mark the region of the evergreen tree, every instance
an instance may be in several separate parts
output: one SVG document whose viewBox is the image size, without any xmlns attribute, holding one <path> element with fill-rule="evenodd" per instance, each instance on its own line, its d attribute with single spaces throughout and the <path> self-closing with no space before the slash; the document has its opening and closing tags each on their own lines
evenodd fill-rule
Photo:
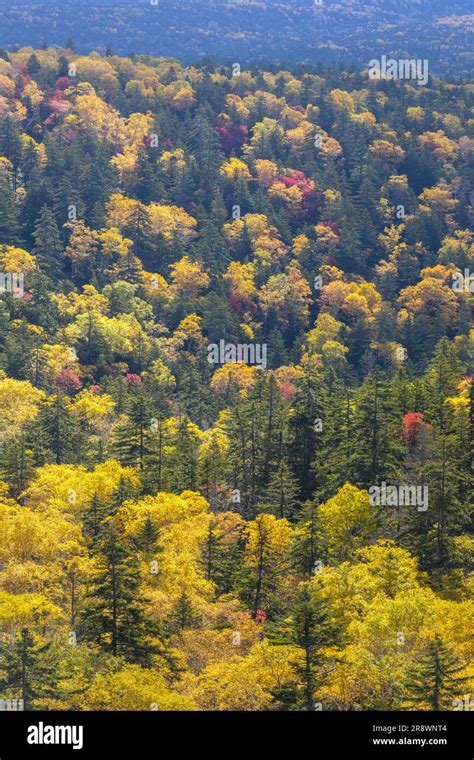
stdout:
<svg viewBox="0 0 474 760">
<path fill-rule="evenodd" d="M 447 710 L 452 709 L 453 699 L 460 697 L 463 686 L 468 678 L 459 674 L 464 668 L 438 634 L 428 644 L 421 655 L 415 660 L 407 676 L 406 689 L 410 700 L 418 704 L 428 705 L 431 710 Z"/>
<path fill-rule="evenodd" d="M 214 518 L 210 521 L 206 537 L 203 543 L 201 563 L 205 574 L 206 579 L 214 583 L 218 595 L 229 593 L 233 590 L 237 582 L 241 568 L 243 553 L 242 543 L 239 539 L 240 533 L 228 535 L 221 530 Z"/>
<path fill-rule="evenodd" d="M 92 543 L 95 544 L 99 541 L 102 531 L 102 522 L 107 514 L 107 509 L 101 502 L 101 500 L 98 494 L 94 493 L 90 503 L 83 512 L 82 519 L 85 532 L 91 539 Z"/>
<path fill-rule="evenodd" d="M 252 524 L 252 536 L 250 550 L 247 544 L 243 563 L 236 581 L 237 587 L 242 599 L 249 607 L 255 619 L 261 610 L 271 619 L 281 613 L 286 603 L 280 593 L 282 580 L 286 577 L 290 564 L 289 552 L 284 552 L 278 544 L 278 537 L 274 535 L 278 528 L 274 516 L 262 514 L 255 518 Z"/>
<path fill-rule="evenodd" d="M 173 450 L 170 454 L 167 460 L 167 471 L 166 476 L 170 489 L 175 492 L 180 492 L 183 490 L 196 490 L 197 482 L 197 460 L 196 439 L 195 435 L 191 432 L 189 425 L 189 419 L 182 414 L 179 419 L 177 431 L 173 441 Z"/>
<path fill-rule="evenodd" d="M 173 607 L 173 608 L 168 618 L 166 626 L 169 633 L 179 633 L 185 629 L 194 628 L 198 628 L 201 622 L 202 616 L 197 612 L 188 594 L 183 590 Z"/>
<path fill-rule="evenodd" d="M 313 588 L 309 582 L 301 582 L 298 588 L 291 617 L 288 622 L 275 628 L 271 635 L 271 639 L 278 644 L 292 644 L 303 649 L 303 661 L 293 666 L 301 688 L 294 693 L 294 702 L 293 709 L 302 709 L 308 711 L 315 711 L 315 691 L 323 685 L 329 674 L 328 659 L 321 654 L 320 650 L 324 647 L 333 646 L 337 640 L 338 630 L 331 620 L 324 603 L 316 599 Z M 276 694 L 277 700 L 280 695 Z"/>
<path fill-rule="evenodd" d="M 21 228 L 19 224 L 18 211 L 15 203 L 14 194 L 6 176 L 0 170 L 0 242 L 3 244 L 18 245 L 21 241 Z"/>
<path fill-rule="evenodd" d="M 77 461 L 78 452 L 74 449 L 77 433 L 77 426 L 69 411 L 69 407 L 66 397 L 58 394 L 48 399 L 41 410 L 35 422 L 35 429 L 37 436 L 33 443 L 41 458 L 52 459 L 56 464 L 60 464 Z"/>
<path fill-rule="evenodd" d="M 296 480 L 291 472 L 290 468 L 282 458 L 272 473 L 269 484 L 265 490 L 260 507 L 260 511 L 268 511 L 280 518 L 293 519 L 296 508 L 298 488 Z"/>
<path fill-rule="evenodd" d="M 129 661 L 150 667 L 154 655 L 165 655 L 166 651 L 158 625 L 152 621 L 147 611 L 141 588 L 142 581 L 138 559 L 111 523 L 105 527 L 96 557 L 97 571 L 90 580 L 80 627 L 81 637 L 87 641 L 95 641 L 101 648 L 115 656 L 123 656 Z"/>
<path fill-rule="evenodd" d="M 34 472 L 33 452 L 29 447 L 25 435 L 12 442 L 8 446 L 2 447 L 1 457 L 3 477 L 9 485 L 13 496 L 17 498 L 25 489 Z"/>
<path fill-rule="evenodd" d="M 399 434 L 401 422 L 396 410 L 389 385 L 377 369 L 366 378 L 357 396 L 353 427 L 354 437 L 352 442 L 353 452 L 350 463 L 354 481 L 368 486 L 384 481 L 390 482 L 396 478 L 399 470 L 400 456 L 402 449 Z"/>
<path fill-rule="evenodd" d="M 133 254 L 137 257 L 146 265 L 155 265 L 154 254 L 156 246 L 147 210 L 141 203 L 137 203 L 133 210 L 126 228 L 125 229 L 125 236 L 133 240 Z"/>
<path fill-rule="evenodd" d="M 136 490 L 128 478 L 127 478 L 122 475 L 119 480 L 117 488 L 113 494 L 107 506 L 107 515 L 114 515 L 120 507 L 126 500 L 136 498 Z"/>
<path fill-rule="evenodd" d="M 33 250 L 34 255 L 36 256 L 39 264 L 46 275 L 54 280 L 59 279 L 63 270 L 63 247 L 58 227 L 52 212 L 47 206 L 43 206 L 37 221 L 33 235 L 35 243 Z"/>
<path fill-rule="evenodd" d="M 150 516 L 148 516 L 144 522 L 142 527 L 138 532 L 135 538 L 135 543 L 140 551 L 142 552 L 144 557 L 148 559 L 157 553 L 161 551 L 161 547 L 159 547 L 158 542 L 160 533 L 158 529 L 154 524 Z"/>
<path fill-rule="evenodd" d="M 454 417 L 450 406 L 445 400 L 455 395 L 464 369 L 453 348 L 444 338 L 438 346 L 421 383 L 421 398 L 425 410 L 424 419 L 432 425 L 432 436 L 430 454 L 426 461 L 421 463 L 421 475 L 428 488 L 429 503 L 428 508 L 422 515 L 418 514 L 410 523 L 409 541 L 421 559 L 422 565 L 433 572 L 438 587 L 442 586 L 442 577 L 452 559 L 452 537 L 469 526 L 472 510 L 472 500 L 468 483 L 472 477 L 472 470 L 464 455 L 469 451 L 468 440 L 461 442 L 458 429 L 454 428 Z"/>
<path fill-rule="evenodd" d="M 330 408 L 328 401 L 328 391 L 323 377 L 308 365 L 304 371 L 304 375 L 291 399 L 291 410 L 289 415 L 288 448 L 288 456 L 293 471 L 299 483 L 299 495 L 302 500 L 308 499 L 313 495 L 318 476 L 315 469 L 311 467 L 317 455 L 317 451 L 323 449 L 326 430 L 336 412 L 334 405 Z"/>
<path fill-rule="evenodd" d="M 151 427 L 154 417 L 150 399 L 140 383 L 137 388 L 133 390 L 125 406 L 128 419 L 117 429 L 114 441 L 114 449 L 120 461 L 124 464 L 138 467 L 141 471 L 145 470 L 148 456 L 150 452 L 150 444 L 153 433 Z"/>
<path fill-rule="evenodd" d="M 292 553 L 293 564 L 297 572 L 301 573 L 308 578 L 312 577 L 317 567 L 317 561 L 322 562 L 322 557 L 320 529 L 318 523 L 318 506 L 317 502 L 311 501 L 304 505 L 298 517 L 294 547 Z"/>
<path fill-rule="evenodd" d="M 28 628 L 22 627 L 12 646 L 2 642 L 0 649 L 0 689 L 4 698 L 7 693 L 9 698 L 23 700 L 23 710 L 28 711 L 34 709 L 35 701 L 54 692 L 55 672 L 49 667 L 45 655 L 51 645 L 37 643 L 33 634 Z"/>
<path fill-rule="evenodd" d="M 199 183 L 201 200 L 207 209 L 213 195 L 213 191 L 217 174 L 217 169 L 220 164 L 222 159 L 222 155 L 220 151 L 219 141 L 208 114 L 204 108 L 200 108 L 197 112 L 191 124 L 188 136 L 188 144 L 196 159 L 198 169 L 199 173 L 197 178 Z"/>
</svg>

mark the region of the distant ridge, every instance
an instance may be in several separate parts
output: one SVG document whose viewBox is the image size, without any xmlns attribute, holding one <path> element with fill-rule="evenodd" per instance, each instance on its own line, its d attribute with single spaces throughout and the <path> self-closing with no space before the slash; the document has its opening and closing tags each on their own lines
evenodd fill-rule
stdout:
<svg viewBox="0 0 474 760">
<path fill-rule="evenodd" d="M 217 62 L 261 63 L 271 61 L 276 64 L 313 63 L 340 63 L 364 67 L 373 55 L 429 58 L 431 72 L 437 74 L 470 75 L 473 69 L 472 36 L 474 21 L 471 2 L 460 0 L 447 4 L 442 0 L 351 0 L 337 3 L 323 0 L 321 5 L 311 0 L 231 0 L 62 0 L 12 1 L 0 0 L 0 46 L 11 50 L 13 44 L 39 46 L 43 43 L 62 45 L 70 34 L 80 52 L 96 50 L 103 53 L 109 47 L 115 53 L 125 55 L 130 53 L 175 56 L 188 63 L 207 55 Z"/>
</svg>

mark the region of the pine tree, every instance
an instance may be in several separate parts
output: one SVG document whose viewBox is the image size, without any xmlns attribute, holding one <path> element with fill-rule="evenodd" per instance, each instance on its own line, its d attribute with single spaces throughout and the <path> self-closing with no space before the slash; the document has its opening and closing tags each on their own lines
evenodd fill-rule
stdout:
<svg viewBox="0 0 474 760">
<path fill-rule="evenodd" d="M 139 202 L 135 205 L 124 232 L 125 236 L 133 240 L 133 254 L 137 257 L 146 265 L 154 265 L 154 254 L 156 246 L 151 226 L 148 212 L 145 206 Z"/>
<path fill-rule="evenodd" d="M 292 644 L 303 649 L 303 662 L 293 666 L 301 688 L 294 692 L 294 701 L 293 709 L 302 709 L 308 711 L 315 711 L 314 695 L 316 690 L 323 685 L 329 672 L 328 659 L 321 654 L 320 650 L 324 647 L 332 646 L 337 642 L 338 628 L 331 622 L 326 605 L 315 597 L 314 590 L 309 582 L 301 582 L 298 588 L 291 616 L 288 622 L 280 625 L 276 625 L 270 635 L 273 642 L 277 644 Z M 280 695 L 276 694 L 277 700 Z"/>
<path fill-rule="evenodd" d="M 135 544 L 147 560 L 162 550 L 158 543 L 160 532 L 158 528 L 154 524 L 150 516 L 148 516 L 135 537 Z"/>
<path fill-rule="evenodd" d="M 66 397 L 58 394 L 49 398 L 45 403 L 38 416 L 34 426 L 38 436 L 34 444 L 48 459 L 52 456 L 56 464 L 60 464 L 77 461 L 78 452 L 74 449 L 77 433 L 77 426 L 69 411 L 69 407 Z"/>
<path fill-rule="evenodd" d="M 241 532 L 236 535 L 229 536 L 222 532 L 216 520 L 214 519 L 210 521 L 207 533 L 203 543 L 201 562 L 206 579 L 214 583 L 218 595 L 229 593 L 233 590 L 241 570 L 243 551 L 242 543 L 239 539 Z"/>
<path fill-rule="evenodd" d="M 44 656 L 47 652 L 51 645 L 37 643 L 33 634 L 28 628 L 23 627 L 12 645 L 2 643 L 0 647 L 0 689 L 3 695 L 11 693 L 13 699 L 23 699 L 23 710 L 28 711 L 33 709 L 35 701 L 42 696 L 46 696 L 54 690 L 55 673 L 48 665 Z"/>
<path fill-rule="evenodd" d="M 96 557 L 97 571 L 89 582 L 80 629 L 81 637 L 87 641 L 95 641 L 105 651 L 115 656 L 123 656 L 130 662 L 150 666 L 154 655 L 166 653 L 159 628 L 148 615 L 141 588 L 142 581 L 138 559 L 134 553 L 120 536 L 112 524 L 105 527 Z"/>
<path fill-rule="evenodd" d="M 358 393 L 353 427 L 354 435 L 352 442 L 353 453 L 350 464 L 354 482 L 359 482 L 366 486 L 376 484 L 385 479 L 388 482 L 396 477 L 399 471 L 400 455 L 403 449 L 399 436 L 400 420 L 391 393 L 391 388 L 378 369 L 369 375 Z"/>
<path fill-rule="evenodd" d="M 298 572 L 309 578 L 313 576 L 318 562 L 322 561 L 321 537 L 318 522 L 318 503 L 315 501 L 310 501 L 305 503 L 298 517 L 295 540 L 292 552 L 293 565 Z"/>
<path fill-rule="evenodd" d="M 140 383 L 132 392 L 125 406 L 128 419 L 117 429 L 114 440 L 113 447 L 120 461 L 126 465 L 137 466 L 141 471 L 145 470 L 147 459 L 150 452 L 152 433 L 151 425 L 154 418 L 150 399 Z"/>
<path fill-rule="evenodd" d="M 63 247 L 58 227 L 55 220 L 53 213 L 47 206 L 43 206 L 36 224 L 35 230 L 33 234 L 35 244 L 33 249 L 33 253 L 37 258 L 38 262 L 42 269 L 51 279 L 55 280 L 59 279 L 63 270 Z"/>
<path fill-rule="evenodd" d="M 295 478 L 285 460 L 282 457 L 279 464 L 275 467 L 263 496 L 262 501 L 259 507 L 260 511 L 270 512 L 279 518 L 293 519 L 297 506 L 297 502 L 298 486 Z"/>
<path fill-rule="evenodd" d="M 185 629 L 194 628 L 198 628 L 201 622 L 202 617 L 198 611 L 194 607 L 188 594 L 183 590 L 173 607 L 166 623 L 166 627 L 169 633 L 179 633 Z"/>
<path fill-rule="evenodd" d="M 21 228 L 19 224 L 18 213 L 15 203 L 14 194 L 6 178 L 0 170 L 0 242 L 3 244 L 17 245 L 21 243 Z"/>
<path fill-rule="evenodd" d="M 409 699 L 418 704 L 428 705 L 430 710 L 445 710 L 452 709 L 453 699 L 461 695 L 461 691 L 468 678 L 458 674 L 465 668 L 445 644 L 440 635 L 437 634 L 427 645 L 422 653 L 413 664 L 407 675 L 406 690 Z"/>
</svg>

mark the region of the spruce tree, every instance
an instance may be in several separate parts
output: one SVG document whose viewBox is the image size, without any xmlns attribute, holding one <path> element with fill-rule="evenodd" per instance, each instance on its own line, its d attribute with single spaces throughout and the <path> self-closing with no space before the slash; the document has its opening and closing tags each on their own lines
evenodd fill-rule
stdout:
<svg viewBox="0 0 474 760">
<path fill-rule="evenodd" d="M 101 499 L 97 493 L 94 493 L 89 505 L 83 510 L 82 519 L 85 533 L 90 537 L 92 544 L 96 544 L 100 538 L 102 531 L 102 520 L 106 517 L 107 513 L 106 507 L 101 503 Z"/>
<path fill-rule="evenodd" d="M 16 498 L 25 490 L 29 480 L 34 474 L 33 452 L 29 446 L 25 435 L 21 435 L 9 443 L 9 445 L 2 448 L 1 465 L 2 473 L 4 478 L 9 485 L 13 496 Z"/>
<path fill-rule="evenodd" d="M 158 654 L 165 655 L 165 649 L 159 627 L 150 617 L 146 609 L 146 604 L 142 591 L 142 580 L 139 563 L 135 553 L 126 543 L 112 524 L 107 524 L 96 555 L 97 570 L 89 582 L 80 628 L 81 637 L 87 641 L 94 641 L 105 651 L 115 656 L 122 656 L 128 661 L 148 667 L 152 664 L 153 656 Z"/>
<path fill-rule="evenodd" d="M 333 645 L 337 642 L 338 630 L 330 618 L 326 605 L 315 597 L 314 590 L 309 582 L 304 582 L 299 584 L 290 620 L 282 624 L 276 625 L 270 635 L 271 640 L 276 644 L 292 644 L 302 649 L 303 655 L 302 662 L 295 663 L 293 667 L 300 686 L 294 693 L 294 702 L 293 709 L 300 709 L 308 711 L 315 711 L 315 691 L 323 685 L 329 673 L 329 660 L 321 654 L 320 649 Z"/>
<path fill-rule="evenodd" d="M 431 710 L 445 710 L 452 709 L 453 700 L 460 697 L 464 685 L 468 680 L 467 676 L 458 675 L 464 668 L 446 644 L 438 633 L 427 645 L 422 653 L 414 662 L 407 675 L 406 686 L 406 691 L 410 700 L 418 704 L 428 705 Z"/>
<path fill-rule="evenodd" d="M 260 511 L 270 512 L 279 518 L 293 519 L 297 506 L 298 485 L 296 480 L 285 460 L 282 457 L 280 461 L 276 466 L 271 474 L 270 481 L 266 489 L 262 498 L 262 502 L 259 506 Z"/>
<path fill-rule="evenodd" d="M 130 217 L 124 232 L 125 236 L 133 240 L 133 253 L 138 258 L 146 265 L 151 265 L 155 264 L 154 259 L 155 243 L 148 212 L 145 206 L 137 201 Z"/>
<path fill-rule="evenodd" d="M 148 559 L 162 550 L 158 543 L 160 532 L 153 522 L 149 515 L 136 535 L 134 541 L 137 547 L 142 553 L 145 558 Z"/>
<path fill-rule="evenodd" d="M 15 203 L 14 194 L 6 176 L 0 170 L 0 244 L 18 245 L 21 241 L 21 228 L 19 224 L 18 213 Z"/>
<path fill-rule="evenodd" d="M 114 438 L 113 447 L 119 459 L 124 465 L 137 466 L 141 471 L 145 470 L 148 454 L 149 456 L 152 434 L 153 409 L 149 398 L 141 383 L 131 393 L 124 407 L 128 418 L 117 430 Z"/>
<path fill-rule="evenodd" d="M 350 463 L 350 471 L 355 481 L 367 486 L 374 485 L 383 480 L 394 482 L 398 475 L 401 453 L 403 449 L 399 436 L 400 420 L 391 392 L 390 386 L 379 370 L 374 370 L 366 379 L 357 395 L 353 429 L 354 433 L 352 444 L 353 451 Z"/>
<path fill-rule="evenodd" d="M 291 408 L 288 418 L 288 458 L 299 485 L 299 496 L 303 501 L 312 497 L 317 483 L 318 474 L 312 465 L 317 455 L 318 450 L 322 450 L 326 429 L 336 411 L 334 405 L 330 410 L 328 404 L 328 390 L 325 382 L 320 373 L 310 366 L 305 366 L 304 375 L 300 381 L 291 399 Z"/>
<path fill-rule="evenodd" d="M 198 628 L 201 622 L 202 618 L 200 614 L 195 608 L 188 594 L 183 590 L 175 603 L 166 623 L 166 628 L 169 633 L 179 633 L 185 629 L 194 628 Z"/>
<path fill-rule="evenodd" d="M 41 697 L 52 693 L 54 689 L 55 673 L 48 665 L 45 655 L 50 647 L 50 643 L 41 644 L 36 641 L 32 632 L 28 628 L 23 627 L 16 638 L 12 646 L 2 642 L 0 649 L 0 690 L 3 698 L 23 699 L 23 710 L 28 711 L 34 709 L 35 701 Z"/>
<path fill-rule="evenodd" d="M 318 505 L 317 501 L 310 501 L 305 503 L 298 517 L 294 544 L 292 554 L 293 565 L 298 572 L 309 578 L 313 576 L 318 562 L 322 562 L 321 533 L 318 521 Z"/>
<path fill-rule="evenodd" d="M 75 447 L 77 432 L 77 425 L 69 411 L 69 406 L 66 397 L 58 394 L 51 397 L 46 401 L 37 418 L 34 425 L 37 436 L 35 446 L 39 446 L 46 458 L 52 459 L 57 465 L 77 461 L 78 453 Z"/>
<path fill-rule="evenodd" d="M 221 528 L 216 519 L 212 519 L 209 524 L 207 532 L 202 547 L 201 564 L 207 580 L 215 583 L 217 595 L 229 593 L 233 590 L 240 573 L 243 554 L 243 547 L 240 539 L 241 531 L 237 530 L 235 535 L 232 529 L 229 536 Z"/>
<path fill-rule="evenodd" d="M 428 484 L 429 503 L 427 511 L 412 518 L 408 536 L 425 569 L 433 571 L 438 588 L 442 587 L 444 574 L 452 559 L 452 539 L 469 525 L 472 509 L 472 499 L 469 484 L 472 474 L 469 462 L 469 441 L 465 432 L 463 441 L 455 424 L 456 417 L 447 399 L 457 395 L 457 388 L 464 372 L 464 368 L 454 349 L 445 338 L 441 340 L 420 384 L 425 421 L 431 424 L 431 434 L 430 457 L 420 466 L 422 479 Z"/>
<path fill-rule="evenodd" d="M 43 206 L 37 221 L 33 235 L 35 243 L 32 253 L 37 257 L 39 265 L 47 276 L 54 280 L 59 279 L 63 270 L 63 247 L 58 227 L 53 213 L 47 206 Z"/>
</svg>

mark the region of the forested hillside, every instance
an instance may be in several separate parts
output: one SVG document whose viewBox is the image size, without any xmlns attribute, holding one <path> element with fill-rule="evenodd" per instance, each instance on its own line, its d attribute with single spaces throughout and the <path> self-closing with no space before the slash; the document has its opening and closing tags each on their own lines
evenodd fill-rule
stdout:
<svg viewBox="0 0 474 760">
<path fill-rule="evenodd" d="M 0 669 L 0 698 L 23 699 L 25 709 L 136 710 L 472 710 L 473 677 L 472 528 L 473 348 L 471 323 L 474 260 L 469 205 L 472 182 L 472 85 L 433 79 L 427 84 L 372 81 L 364 73 L 324 70 L 269 71 L 185 66 L 166 58 L 77 55 L 70 49 L 23 49 L 0 57 Z"/>
<path fill-rule="evenodd" d="M 81 54 L 96 51 L 104 53 L 111 47 L 115 54 L 127 55 L 131 53 L 176 56 L 187 63 L 193 63 L 205 55 L 222 62 L 258 63 L 264 65 L 269 61 L 278 66 L 300 63 L 341 63 L 346 67 L 367 65 L 376 49 L 389 56 L 429 59 L 431 70 L 438 75 L 469 76 L 473 71 L 472 51 L 474 19 L 472 2 L 468 0 L 367 0 L 180 0 L 0 0 L 0 46 L 11 50 L 23 45 L 64 45 L 69 35 L 74 39 Z"/>
</svg>

